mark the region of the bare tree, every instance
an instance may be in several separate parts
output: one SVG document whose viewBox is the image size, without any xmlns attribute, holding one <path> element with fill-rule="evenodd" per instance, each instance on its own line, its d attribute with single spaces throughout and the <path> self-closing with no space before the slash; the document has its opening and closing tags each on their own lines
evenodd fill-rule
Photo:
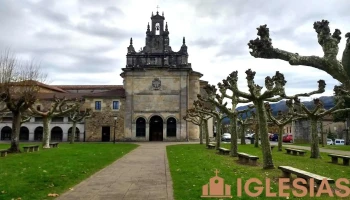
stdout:
<svg viewBox="0 0 350 200">
<path fill-rule="evenodd" d="M 205 102 L 202 102 L 199 97 L 199 100 L 194 101 L 194 104 L 193 104 L 196 111 L 212 117 L 215 118 L 216 122 L 216 131 L 217 129 L 216 138 L 216 149 L 220 148 L 221 140 L 221 130 L 222 122 L 225 117 L 224 114 L 219 111 L 215 109 L 213 109 L 207 106 L 205 106 Z M 200 97 L 202 96 L 198 95 L 196 95 Z"/>
<path fill-rule="evenodd" d="M 230 151 L 231 156 L 236 157 L 238 152 L 237 137 L 238 139 L 237 128 L 237 120 L 238 114 L 246 112 L 246 110 L 238 111 L 236 109 L 238 103 L 246 103 L 251 102 L 246 100 L 245 100 L 233 95 L 228 95 L 225 90 L 228 90 L 230 86 L 229 82 L 232 81 L 230 76 L 226 79 L 228 80 L 223 80 L 223 84 L 219 83 L 218 85 L 220 93 L 218 94 L 217 95 L 217 90 L 215 86 L 213 85 L 208 85 L 203 89 L 205 89 L 207 94 L 208 94 L 207 98 L 203 98 L 200 96 L 198 96 L 199 99 L 203 101 L 212 103 L 215 106 L 230 119 L 231 145 L 231 153 Z M 231 104 L 232 108 L 227 108 L 227 103 L 223 103 L 224 98 L 227 98 L 231 100 Z"/>
<path fill-rule="evenodd" d="M 185 120 L 199 126 L 200 130 L 200 144 L 203 144 L 203 135 L 205 135 L 206 143 L 206 147 L 209 143 L 209 139 L 208 124 L 208 120 L 213 117 L 211 116 L 197 111 L 196 109 L 192 108 L 193 109 L 188 109 L 185 118 L 184 116 L 184 120 Z"/>
<path fill-rule="evenodd" d="M 266 108 L 269 119 L 278 127 L 278 151 L 282 151 L 282 140 L 284 128 L 286 125 L 290 123 L 294 120 L 301 119 L 299 116 L 299 118 L 293 115 L 289 112 L 287 114 L 283 114 L 282 111 L 278 111 L 277 116 L 273 116 L 271 107 L 269 103 L 265 103 L 265 108 Z"/>
<path fill-rule="evenodd" d="M 245 132 L 248 126 L 252 125 L 253 124 L 253 120 L 251 116 L 249 118 L 248 116 L 248 112 L 243 112 L 245 113 L 240 113 L 238 116 L 237 121 L 239 125 L 240 123 L 241 129 L 241 145 L 245 145 L 246 144 L 245 139 Z M 245 115 L 245 119 L 244 117 L 243 115 Z"/>
<path fill-rule="evenodd" d="M 44 132 L 43 138 L 42 145 L 43 143 L 43 148 L 50 148 L 50 145 L 49 145 L 51 137 L 49 126 L 51 122 L 52 118 L 56 117 L 56 116 L 68 114 L 68 113 L 73 111 L 77 106 L 80 102 L 77 98 L 73 101 L 66 98 L 64 98 L 60 99 L 55 96 L 53 97 L 54 101 L 49 109 L 48 107 L 46 110 L 42 111 L 37 110 L 33 105 L 29 108 L 32 113 L 41 116 L 43 119 L 43 134 Z M 73 102 L 73 104 L 68 104 L 69 102 Z"/>
<path fill-rule="evenodd" d="M 84 121 L 87 118 L 91 117 L 91 109 L 85 109 L 85 111 L 83 112 L 80 111 L 82 104 L 79 104 L 79 106 L 77 106 L 71 111 L 70 111 L 69 115 L 69 119 L 73 122 L 72 131 L 70 140 L 70 144 L 73 144 L 75 139 L 76 131 L 76 127 L 77 123 Z"/>
<path fill-rule="evenodd" d="M 335 79 L 339 81 L 344 84 L 348 91 L 350 87 L 350 33 L 345 34 L 346 39 L 346 45 L 342 57 L 341 61 L 338 61 L 336 57 L 337 57 L 339 50 L 339 45 L 341 38 L 341 31 L 337 29 L 331 34 L 329 26 L 329 22 L 325 20 L 315 22 L 313 26 L 317 34 L 318 42 L 321 46 L 325 56 L 302 56 L 297 53 L 293 53 L 273 47 L 269 32 L 269 28 L 267 28 L 267 25 L 262 25 L 256 29 L 258 30 L 257 36 L 259 37 L 254 40 L 250 40 L 248 44 L 249 48 L 252 49 L 251 55 L 256 58 L 274 59 L 278 59 L 286 61 L 291 65 L 301 65 L 308 66 L 324 71 L 330 75 Z"/>
<path fill-rule="evenodd" d="M 45 80 L 46 76 L 41 70 L 39 65 L 34 64 L 34 62 L 28 63 L 20 63 L 15 56 L 14 56 L 8 51 L 0 55 L 0 96 L 1 100 L 5 103 L 8 109 L 12 114 L 13 118 L 12 123 L 11 146 L 8 151 L 13 153 L 20 152 L 19 143 L 19 134 L 22 117 L 22 115 L 29 107 L 33 105 L 36 100 L 38 93 L 40 89 L 38 81 L 42 82 Z"/>
<path fill-rule="evenodd" d="M 340 112 L 345 112 L 350 111 L 350 108 L 340 109 L 339 108 L 345 102 L 344 100 L 344 96 L 347 95 L 347 91 L 345 91 L 339 86 L 335 86 L 334 89 L 335 96 L 338 100 L 335 106 L 329 109 L 330 110 L 325 110 L 322 102 L 319 98 L 314 99 L 314 103 L 315 107 L 311 110 L 308 109 L 305 105 L 300 102 L 300 99 L 297 98 L 291 99 L 287 101 L 288 107 L 294 108 L 293 109 L 293 115 L 304 118 L 308 118 L 310 120 L 311 124 L 311 154 L 310 158 L 321 158 L 319 148 L 319 142 L 317 126 L 317 122 L 327 115 Z M 297 112 L 298 109 L 295 109 L 294 106 L 296 106 L 300 108 L 302 112 Z"/>
</svg>

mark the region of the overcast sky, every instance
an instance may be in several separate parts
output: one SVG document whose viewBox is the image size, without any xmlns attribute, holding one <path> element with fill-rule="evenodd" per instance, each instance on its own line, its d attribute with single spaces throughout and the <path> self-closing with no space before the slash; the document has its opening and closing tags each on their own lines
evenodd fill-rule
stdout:
<svg viewBox="0 0 350 200">
<path fill-rule="evenodd" d="M 327 0 L 298 0 L 289 1 L 273 0 L 267 1 L 249 0 L 97 0 L 0 0 L 0 46 L 1 50 L 10 48 L 21 59 L 28 60 L 35 59 L 48 73 L 52 84 L 122 84 L 121 70 L 126 64 L 126 55 L 130 37 L 134 39 L 134 46 L 137 51 L 145 45 L 145 33 L 152 11 L 156 13 L 156 6 L 159 5 L 159 11 L 164 13 L 165 19 L 168 23 L 170 35 L 170 45 L 174 51 L 178 51 L 182 43 L 182 37 L 185 36 L 189 54 L 189 60 L 194 70 L 204 74 L 203 79 L 215 85 L 233 71 L 238 69 L 241 89 L 246 90 L 245 71 L 250 68 L 257 72 L 256 82 L 262 86 L 265 77 L 274 75 L 276 70 L 284 73 L 287 81 L 286 93 L 308 92 L 317 88 L 318 79 L 324 79 L 327 84 L 327 91 L 322 95 L 332 95 L 333 86 L 338 82 L 324 72 L 309 67 L 297 66 L 290 66 L 286 61 L 260 59 L 250 56 L 247 44 L 251 39 L 255 39 L 258 25 L 268 24 L 274 47 L 305 55 L 323 55 L 322 49 L 317 42 L 317 37 L 313 27 L 313 22 L 325 19 L 329 20 L 332 33 L 336 27 L 342 31 L 342 40 L 340 44 L 339 60 L 345 45 L 344 34 L 350 31 L 350 0 L 331 1 Z"/>
</svg>

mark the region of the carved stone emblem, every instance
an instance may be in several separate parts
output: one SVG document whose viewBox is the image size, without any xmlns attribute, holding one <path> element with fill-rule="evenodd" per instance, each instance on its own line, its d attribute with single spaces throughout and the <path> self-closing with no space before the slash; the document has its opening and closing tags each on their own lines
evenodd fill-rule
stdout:
<svg viewBox="0 0 350 200">
<path fill-rule="evenodd" d="M 160 90 L 161 86 L 161 82 L 159 78 L 155 78 L 152 82 L 152 86 L 153 90 Z"/>
</svg>

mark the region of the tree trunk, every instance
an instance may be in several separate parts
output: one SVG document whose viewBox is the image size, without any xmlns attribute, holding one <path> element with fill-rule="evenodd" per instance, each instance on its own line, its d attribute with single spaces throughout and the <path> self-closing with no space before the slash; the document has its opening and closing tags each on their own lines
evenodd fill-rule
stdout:
<svg viewBox="0 0 350 200">
<path fill-rule="evenodd" d="M 269 139 L 268 136 L 268 131 L 267 116 L 266 111 L 264 105 L 264 101 L 260 100 L 258 102 L 257 100 L 255 105 L 257 110 L 259 122 L 259 131 L 261 140 L 261 144 L 263 157 L 263 168 L 266 169 L 274 169 L 274 166 L 272 156 Z"/>
<path fill-rule="evenodd" d="M 245 145 L 246 144 L 245 137 L 245 125 L 242 124 L 241 127 L 241 145 Z"/>
<path fill-rule="evenodd" d="M 50 139 L 51 135 L 49 126 L 51 122 L 51 118 L 47 117 L 43 117 L 43 138 L 42 145 L 43 143 L 43 148 L 50 148 Z"/>
<path fill-rule="evenodd" d="M 317 119 L 313 119 L 309 120 L 311 121 L 311 154 L 310 158 L 321 158 L 320 155 L 319 148 L 319 144 L 317 128 Z"/>
<path fill-rule="evenodd" d="M 255 133 L 254 137 L 255 141 L 254 145 L 257 149 L 259 146 L 259 135 L 260 137 L 259 130 L 259 124 L 258 122 L 255 126 Z"/>
<path fill-rule="evenodd" d="M 209 144 L 209 138 L 208 125 L 208 121 L 206 118 L 204 121 L 203 119 L 203 123 L 204 125 L 203 129 L 205 136 L 206 142 L 206 146 L 210 145 Z"/>
<path fill-rule="evenodd" d="M 73 121 L 72 131 L 70 140 L 70 144 L 73 144 L 75 140 L 76 128 L 76 126 L 77 122 Z"/>
<path fill-rule="evenodd" d="M 324 137 L 323 126 L 322 120 L 320 120 L 320 124 L 321 138 L 321 142 L 323 148 L 325 145 Z"/>
<path fill-rule="evenodd" d="M 203 144 L 203 132 L 204 126 L 203 128 L 204 124 L 203 122 L 199 125 L 200 131 L 199 138 L 200 140 L 200 144 Z"/>
<path fill-rule="evenodd" d="M 9 149 L 8 150 L 12 153 L 20 153 L 19 140 L 20 129 L 21 123 L 21 112 L 12 112 L 13 116 L 12 124 L 11 141 L 11 145 Z"/>
<path fill-rule="evenodd" d="M 230 123 L 231 127 L 231 151 L 230 153 L 232 157 L 236 157 L 238 156 L 237 153 L 238 149 L 237 144 L 238 141 L 237 136 L 237 116 L 233 116 L 231 120 L 231 125 Z"/>
<path fill-rule="evenodd" d="M 217 119 L 216 130 L 217 130 L 216 137 L 216 151 L 219 147 L 220 149 L 221 137 L 221 120 L 219 119 Z"/>
<path fill-rule="evenodd" d="M 283 134 L 284 126 L 279 126 L 278 129 L 278 151 L 282 151 L 282 146 L 283 138 Z"/>
</svg>

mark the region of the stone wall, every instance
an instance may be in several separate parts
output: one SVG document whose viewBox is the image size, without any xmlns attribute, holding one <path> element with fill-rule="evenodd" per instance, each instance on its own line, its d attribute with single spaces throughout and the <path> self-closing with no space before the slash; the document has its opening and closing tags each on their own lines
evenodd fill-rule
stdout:
<svg viewBox="0 0 350 200">
<path fill-rule="evenodd" d="M 115 111 L 112 110 L 112 101 L 115 99 L 86 99 L 85 105 L 89 105 L 93 108 L 92 112 L 92 116 L 86 119 L 85 127 L 86 135 L 86 141 L 102 141 L 102 127 L 110 127 L 110 141 L 114 141 L 114 116 L 117 116 L 116 133 L 116 141 L 125 141 L 124 130 L 124 121 L 125 103 L 125 99 L 118 99 L 120 103 L 119 106 L 119 110 Z M 97 100 L 102 101 L 101 111 L 94 110 L 94 102 Z"/>
<path fill-rule="evenodd" d="M 153 68 L 151 67 L 140 70 L 126 70 L 122 76 L 124 79 L 124 85 L 126 93 L 125 114 L 125 136 L 133 140 L 144 141 L 148 141 L 149 137 L 149 121 L 150 117 L 157 115 L 163 118 L 163 141 L 182 141 L 187 140 L 187 137 L 198 138 L 199 130 L 197 126 L 193 126 L 184 120 L 183 120 L 190 103 L 192 107 L 193 101 L 199 92 L 199 79 L 202 74 L 194 73 L 189 69 L 185 70 L 172 68 Z M 173 117 L 176 119 L 177 135 L 176 137 L 168 138 L 166 136 L 166 119 L 169 117 Z M 146 118 L 146 137 L 136 137 L 136 119 L 141 116 Z"/>
</svg>

